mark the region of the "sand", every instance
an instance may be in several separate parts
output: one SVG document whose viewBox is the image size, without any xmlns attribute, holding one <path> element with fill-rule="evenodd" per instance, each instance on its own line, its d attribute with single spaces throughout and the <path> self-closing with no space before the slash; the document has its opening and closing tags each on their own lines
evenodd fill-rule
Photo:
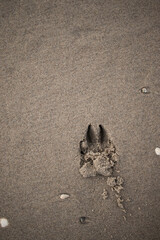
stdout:
<svg viewBox="0 0 160 240">
<path fill-rule="evenodd" d="M 155 149 L 160 146 L 159 131 L 160 120 L 159 41 L 160 4 L 159 0 L 124 0 L 81 0 L 77 1 L 63 0 L 0 0 L 0 47 L 1 57 L 0 86 L 0 219 L 7 219 L 9 225 L 0 229 L 0 240 L 30 240 L 35 239 L 42 240 L 75 240 L 104 240 L 108 239 L 153 240 L 159 239 L 160 217 L 159 201 L 160 197 L 160 156 L 156 154 Z M 114 171 L 115 176 L 103 176 L 96 173 L 95 177 L 84 178 L 79 172 L 80 162 L 79 143 L 83 138 L 89 124 L 93 125 L 95 129 L 100 124 L 104 126 L 110 139 L 116 147 L 116 152 L 120 158 L 117 167 L 118 172 Z M 124 181 L 120 194 L 107 185 L 107 178 L 121 176 Z M 102 194 L 105 188 L 108 193 L 108 198 L 104 200 Z M 85 217 L 87 224 L 80 224 L 80 217 Z M 116 205 L 123 203 L 127 213 Z M 61 194 L 68 194 L 70 198 L 60 199 Z M 109 174 L 111 168 L 106 167 L 104 173 Z M 121 195 L 119 202 L 114 194 Z M 101 166 L 102 162 L 98 160 L 97 166 Z"/>
</svg>

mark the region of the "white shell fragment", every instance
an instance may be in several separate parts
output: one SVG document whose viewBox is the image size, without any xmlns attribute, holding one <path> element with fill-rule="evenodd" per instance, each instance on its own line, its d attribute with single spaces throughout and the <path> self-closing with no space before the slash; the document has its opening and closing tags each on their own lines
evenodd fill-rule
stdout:
<svg viewBox="0 0 160 240">
<path fill-rule="evenodd" d="M 5 218 L 0 218 L 0 226 L 3 228 L 8 226 L 9 224 L 8 220 Z"/>
<path fill-rule="evenodd" d="M 156 147 L 155 150 L 156 155 L 160 155 L 160 148 L 158 147 Z"/>
<path fill-rule="evenodd" d="M 69 195 L 64 193 L 65 194 L 61 194 L 60 197 L 60 199 L 64 200 L 65 199 L 69 198 L 70 196 Z"/>
</svg>

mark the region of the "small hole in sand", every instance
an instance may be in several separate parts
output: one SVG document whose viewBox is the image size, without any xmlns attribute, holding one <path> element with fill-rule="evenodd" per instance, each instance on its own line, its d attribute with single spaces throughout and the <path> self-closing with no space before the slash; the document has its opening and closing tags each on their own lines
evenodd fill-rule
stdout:
<svg viewBox="0 0 160 240">
<path fill-rule="evenodd" d="M 156 147 L 155 150 L 156 155 L 160 155 L 160 148 L 158 147 Z"/>
<path fill-rule="evenodd" d="M 86 217 L 82 216 L 84 217 L 80 217 L 79 220 L 81 224 L 85 224 L 86 222 Z"/>
<path fill-rule="evenodd" d="M 141 89 L 141 93 L 145 94 L 149 94 L 150 92 L 150 91 L 149 87 L 142 87 Z"/>
<path fill-rule="evenodd" d="M 9 224 L 8 220 L 5 218 L 0 218 L 0 226 L 3 228 L 7 227 Z"/>
</svg>

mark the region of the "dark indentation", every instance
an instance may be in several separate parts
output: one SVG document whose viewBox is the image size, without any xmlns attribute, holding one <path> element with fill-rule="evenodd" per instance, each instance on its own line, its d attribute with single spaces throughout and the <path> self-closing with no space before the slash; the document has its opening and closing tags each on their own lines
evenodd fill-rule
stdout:
<svg viewBox="0 0 160 240">
<path fill-rule="evenodd" d="M 95 144 L 95 135 L 91 125 L 91 123 L 88 127 L 86 135 L 86 139 L 89 146 L 93 144 L 94 142 Z"/>
<path fill-rule="evenodd" d="M 113 173 L 115 166 L 111 166 L 111 173 Z"/>
<path fill-rule="evenodd" d="M 83 141 L 80 141 L 79 145 L 80 147 L 80 152 L 81 154 L 85 154 L 85 150 L 82 145 L 83 143 Z"/>
<path fill-rule="evenodd" d="M 100 130 L 99 135 L 99 140 L 101 144 L 109 142 L 108 141 L 108 137 L 106 131 L 102 125 L 99 125 Z"/>
<path fill-rule="evenodd" d="M 91 165 L 93 165 L 93 161 L 90 157 L 89 159 L 88 157 L 87 162 L 90 162 Z"/>
<path fill-rule="evenodd" d="M 81 159 L 80 162 L 80 169 L 84 164 L 84 159 Z"/>
<path fill-rule="evenodd" d="M 110 155 L 109 153 L 107 157 L 110 159 L 112 159 L 112 154 L 110 152 Z"/>
<path fill-rule="evenodd" d="M 85 224 L 86 222 L 86 217 L 83 216 L 79 218 L 79 222 L 82 224 Z"/>
</svg>

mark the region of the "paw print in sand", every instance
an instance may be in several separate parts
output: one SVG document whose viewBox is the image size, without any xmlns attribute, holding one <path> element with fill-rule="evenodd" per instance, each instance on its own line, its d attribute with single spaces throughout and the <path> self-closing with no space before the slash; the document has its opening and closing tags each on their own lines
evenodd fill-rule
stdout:
<svg viewBox="0 0 160 240">
<path fill-rule="evenodd" d="M 115 176 L 115 168 L 118 161 L 118 155 L 116 152 L 116 148 L 112 141 L 109 138 L 107 133 L 102 125 L 99 125 L 99 131 L 98 136 L 97 138 L 95 134 L 91 124 L 90 124 L 87 129 L 86 135 L 82 141 L 80 141 L 80 152 L 81 158 L 80 163 L 80 167 L 79 171 L 81 175 L 85 178 L 94 177 L 97 175 L 99 175 L 103 176 L 107 178 L 106 185 L 110 186 L 110 187 L 115 193 L 116 198 L 118 207 L 120 207 L 125 213 L 125 210 L 122 202 L 124 201 L 120 195 L 121 190 L 123 190 L 123 186 L 124 180 L 119 176 Z"/>
<path fill-rule="evenodd" d="M 91 125 L 89 125 L 86 133 L 86 137 L 80 142 L 80 150 L 81 156 L 80 169 L 79 171 L 81 175 L 85 178 L 89 177 L 93 177 L 97 175 L 97 174 L 102 175 L 107 177 L 112 176 L 114 168 L 118 160 L 117 154 L 116 153 L 116 149 L 114 145 L 108 137 L 105 130 L 102 125 L 99 125 L 99 133 L 98 140 L 95 135 L 95 134 Z"/>
</svg>

